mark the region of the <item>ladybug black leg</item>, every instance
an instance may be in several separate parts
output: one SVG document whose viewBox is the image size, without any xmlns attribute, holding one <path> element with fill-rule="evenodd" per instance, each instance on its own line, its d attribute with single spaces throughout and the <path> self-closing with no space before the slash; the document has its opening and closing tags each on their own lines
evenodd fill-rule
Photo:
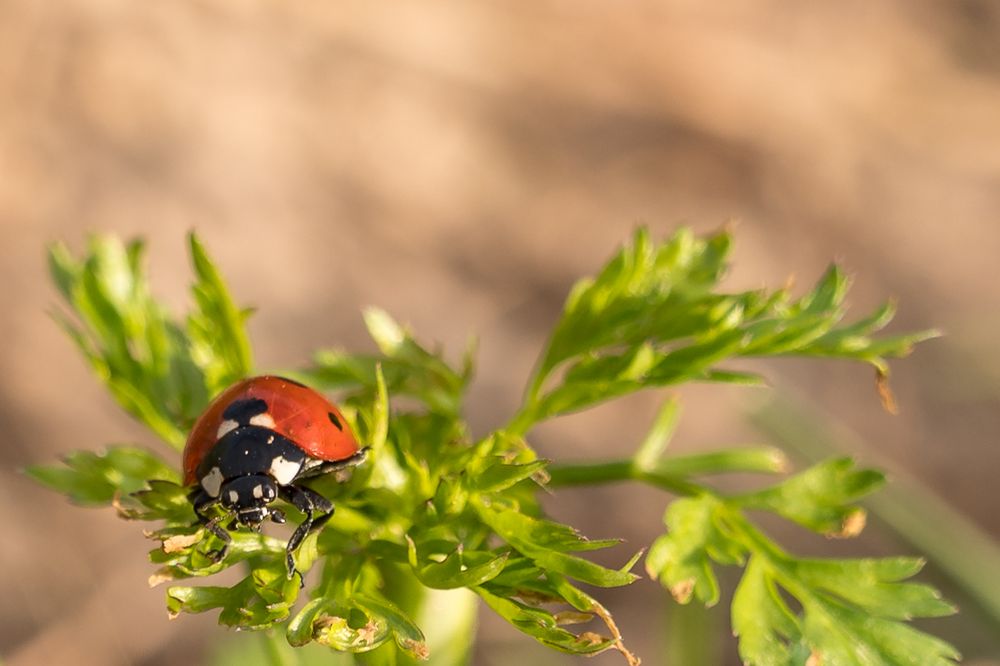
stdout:
<svg viewBox="0 0 1000 666">
<path fill-rule="evenodd" d="M 225 557 L 232 540 L 232 538 L 228 532 L 219 526 L 219 522 L 228 518 L 230 516 L 219 516 L 204 523 L 207 530 L 211 532 L 223 542 L 222 546 L 218 549 L 207 552 L 206 555 L 215 563 L 222 561 Z"/>
<path fill-rule="evenodd" d="M 200 524 L 204 525 L 206 529 L 222 541 L 223 545 L 220 549 L 209 551 L 206 555 L 214 562 L 218 562 L 224 559 L 231 541 L 231 536 L 218 523 L 230 517 L 230 515 L 223 515 L 210 519 L 204 512 L 219 502 L 219 498 L 211 498 L 203 489 L 199 488 L 189 495 L 193 505 L 194 511 Z"/>
<path fill-rule="evenodd" d="M 293 552 L 307 535 L 322 528 L 333 515 L 334 509 L 333 503 L 318 493 L 308 488 L 290 485 L 279 487 L 279 497 L 290 503 L 305 514 L 305 519 L 296 529 L 289 541 L 286 550 L 286 563 L 289 579 L 298 573 L 301 581 L 302 575 L 296 570 L 293 556 Z"/>
<path fill-rule="evenodd" d="M 300 479 L 306 479 L 328 474 L 333 473 L 337 475 L 338 480 L 344 480 L 339 477 L 345 474 L 348 470 L 361 464 L 366 460 L 370 447 L 364 447 L 349 457 L 338 461 L 324 461 L 312 460 L 308 462 L 306 468 L 295 478 Z"/>
</svg>

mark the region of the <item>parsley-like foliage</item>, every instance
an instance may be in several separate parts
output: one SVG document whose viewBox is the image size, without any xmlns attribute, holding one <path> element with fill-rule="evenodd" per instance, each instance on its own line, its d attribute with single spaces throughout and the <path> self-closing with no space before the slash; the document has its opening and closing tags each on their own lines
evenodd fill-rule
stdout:
<svg viewBox="0 0 1000 666">
<path fill-rule="evenodd" d="M 761 384 L 762 377 L 726 367 L 736 357 L 798 355 L 861 360 L 875 367 L 881 394 L 888 405 L 887 358 L 902 356 L 933 332 L 877 338 L 894 314 L 891 303 L 854 322 L 843 324 L 848 278 L 834 265 L 807 294 L 794 299 L 787 289 L 725 293 L 719 288 L 732 242 L 728 232 L 702 238 L 684 229 L 659 244 L 641 230 L 596 276 L 577 283 L 528 383 L 523 402 L 506 427 L 484 435 L 473 434 L 462 418 L 463 397 L 474 370 L 471 347 L 456 368 L 381 310 L 368 309 L 363 317 L 379 351 L 362 355 L 338 349 L 320 350 L 308 366 L 285 372 L 321 390 L 336 391 L 352 428 L 371 449 L 370 459 L 346 480 L 319 478 L 312 485 L 338 505 L 332 520 L 296 551 L 296 566 L 310 573 L 305 589 L 285 575 L 283 538 L 237 531 L 225 561 L 211 561 L 216 538 L 197 524 L 180 479 L 178 456 L 166 460 L 144 448 L 127 446 L 70 454 L 61 466 L 32 466 L 28 474 L 84 505 L 114 505 L 122 518 L 161 523 L 151 532 L 152 585 L 168 583 L 165 600 L 170 615 L 218 610 L 220 623 L 247 630 L 282 627 L 291 646 L 319 643 L 369 664 L 462 663 L 468 659 L 476 597 L 515 628 L 557 651 L 586 655 L 614 649 L 637 665 L 609 611 L 584 588 L 629 586 L 642 550 L 614 569 L 595 564 L 586 553 L 618 545 L 618 540 L 590 541 L 571 527 L 547 519 L 538 499 L 546 488 L 628 480 L 650 484 L 679 496 L 665 510 L 666 532 L 649 547 L 644 567 L 679 602 L 716 603 L 720 595 L 716 566 L 740 566 L 744 571 L 733 600 L 732 620 L 742 658 L 750 665 L 949 664 L 958 657 L 953 647 L 906 624 L 908 619 L 943 615 L 954 611 L 931 587 L 907 581 L 923 564 L 915 558 L 821 560 L 796 558 L 755 527 L 746 511 L 767 510 L 822 534 L 849 538 L 863 529 L 865 512 L 854 503 L 883 483 L 883 476 L 845 459 L 832 459 L 753 492 L 731 495 L 704 483 L 704 477 L 722 472 L 784 473 L 787 461 L 775 448 L 739 448 L 686 456 L 665 455 L 679 414 L 677 402 L 668 401 L 633 455 L 600 463 L 550 462 L 539 458 L 528 439 L 534 425 L 638 390 L 696 381 Z M 193 310 L 176 319 L 152 296 L 143 267 L 143 245 L 99 236 L 79 260 L 62 244 L 50 249 L 51 272 L 67 306 L 54 315 L 121 406 L 177 451 L 206 402 L 229 384 L 256 372 L 244 326 L 249 310 L 236 304 L 198 239 L 191 235 Z M 230 587 L 187 584 L 236 565 L 244 577 Z"/>
</svg>

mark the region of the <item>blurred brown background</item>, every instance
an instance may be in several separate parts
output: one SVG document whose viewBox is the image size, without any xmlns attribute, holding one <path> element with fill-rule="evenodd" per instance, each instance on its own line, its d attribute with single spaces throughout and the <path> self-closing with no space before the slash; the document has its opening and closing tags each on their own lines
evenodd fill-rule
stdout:
<svg viewBox="0 0 1000 666">
<path fill-rule="evenodd" d="M 155 444 L 152 437 L 118 411 L 44 312 L 56 301 L 45 272 L 43 244 L 63 238 L 78 250 L 90 230 L 146 236 L 156 292 L 178 308 L 186 302 L 185 230 L 199 230 L 240 300 L 261 308 L 250 325 L 261 368 L 295 365 L 321 344 L 368 348 L 358 308 L 376 303 L 457 354 L 470 331 L 481 336 L 481 366 L 469 410 L 479 432 L 509 416 L 541 342 L 574 278 L 594 270 L 640 222 L 660 236 L 685 223 L 704 231 L 740 219 L 732 287 L 814 280 L 834 257 L 855 273 L 858 312 L 893 294 L 902 303 L 894 331 L 938 325 L 948 334 L 895 365 L 894 382 L 903 414 L 891 418 L 879 409 L 869 369 L 843 364 L 787 361 L 768 368 L 777 386 L 818 404 L 865 437 L 873 462 L 918 478 L 987 531 L 998 534 L 1000 281 L 996 280 L 1000 224 L 1000 5 L 993 2 L 671 2 L 391 3 L 209 1 L 167 2 L 4 0 L 0 6 L 0 273 L 5 345 L 0 346 L 0 419 L 5 433 L 0 478 L 4 533 L 0 546 L 0 654 L 8 665 L 206 663 L 224 635 L 210 615 L 166 621 L 162 589 L 146 589 L 148 542 L 109 512 L 76 509 L 18 475 L 16 467 L 111 442 Z M 643 396 L 539 430 L 535 441 L 547 457 L 584 458 L 631 449 L 663 396 Z M 595 536 L 626 535 L 633 549 L 655 537 L 666 498 L 646 491 L 608 488 L 554 498 L 551 511 Z M 677 450 L 759 439 L 741 418 L 747 392 L 702 387 L 684 392 L 687 407 Z M 649 664 L 662 664 L 670 635 L 666 594 L 646 580 L 607 598 L 628 639 Z M 549 653 L 486 616 L 476 664 L 580 662 Z M 925 624 L 958 642 L 972 664 L 996 663 L 1000 642 L 970 608 L 962 617 Z M 913 552 L 873 524 L 853 553 Z M 849 548 L 786 531 L 799 551 L 847 552 Z M 736 663 L 725 626 L 718 637 L 723 663 Z M 589 663 L 622 663 L 609 654 Z"/>
</svg>

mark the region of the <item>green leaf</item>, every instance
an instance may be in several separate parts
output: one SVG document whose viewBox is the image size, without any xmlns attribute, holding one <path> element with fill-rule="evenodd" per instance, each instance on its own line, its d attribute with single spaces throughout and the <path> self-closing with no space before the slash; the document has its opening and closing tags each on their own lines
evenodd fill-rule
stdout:
<svg viewBox="0 0 1000 666">
<path fill-rule="evenodd" d="M 512 546 L 544 568 L 599 587 L 625 586 L 638 578 L 627 569 L 617 570 L 608 569 L 579 557 L 567 554 L 570 550 L 586 550 L 613 545 L 615 541 L 591 542 L 578 535 L 568 527 L 528 517 L 518 511 L 488 506 L 479 501 L 475 505 L 481 519 Z"/>
<path fill-rule="evenodd" d="M 374 650 L 392 638 L 400 649 L 416 659 L 427 659 L 428 652 L 422 632 L 400 609 L 390 602 L 366 593 L 354 592 L 348 601 L 336 601 L 329 597 L 319 597 L 309 602 L 289 623 L 287 633 L 288 642 L 294 646 L 301 646 L 314 641 L 337 650 L 359 653 Z"/>
<path fill-rule="evenodd" d="M 143 449 L 125 446 L 114 446 L 101 455 L 84 451 L 73 452 L 64 457 L 62 466 L 33 465 L 24 470 L 30 477 L 56 491 L 67 495 L 72 501 L 83 504 L 110 504 L 116 496 L 130 493 L 144 488 L 148 479 L 159 479 L 176 482 L 180 480 L 177 472 L 155 455 Z"/>
<path fill-rule="evenodd" d="M 734 630 L 738 636 L 741 657 L 750 664 L 776 664 L 801 663 L 808 655 L 813 662 L 838 666 L 857 666 L 911 664 L 946 666 L 959 657 L 954 647 L 901 622 L 916 617 L 936 617 L 954 612 L 954 607 L 941 600 L 937 592 L 926 585 L 901 582 L 918 572 L 923 562 L 914 558 L 839 560 L 796 559 L 782 552 L 741 517 L 731 513 L 726 520 L 733 538 L 743 541 L 753 554 L 735 594 L 732 609 Z M 785 595 L 798 603 L 802 613 L 794 613 Z"/>
<path fill-rule="evenodd" d="M 153 478 L 146 483 L 149 488 L 133 492 L 120 499 L 117 508 L 120 516 L 129 519 L 148 520 L 165 520 L 168 525 L 191 525 L 196 519 L 191 502 L 188 498 L 190 489 L 170 481 L 164 481 Z"/>
<path fill-rule="evenodd" d="M 421 561 L 416 544 L 408 537 L 408 561 L 417 577 L 426 586 L 435 589 L 451 589 L 481 585 L 499 575 L 507 561 L 509 554 L 505 552 L 498 555 L 487 551 L 467 551 L 459 544 L 442 561 L 426 560 Z"/>
<path fill-rule="evenodd" d="M 651 427 L 639 447 L 633 459 L 636 466 L 643 469 L 655 466 L 672 440 L 680 415 L 680 401 L 676 398 L 671 398 L 662 405 Z"/>
<path fill-rule="evenodd" d="M 288 617 L 299 588 L 297 580 L 289 581 L 282 571 L 272 569 L 255 569 L 252 574 L 231 588 L 213 586 L 195 587 L 175 586 L 167 589 L 167 605 L 169 614 L 174 617 L 181 613 L 200 613 L 220 608 L 219 624 L 244 629 L 265 629 Z"/>
<path fill-rule="evenodd" d="M 147 534 L 151 538 L 161 541 L 161 546 L 149 552 L 149 560 L 160 567 L 150 579 L 150 585 L 192 577 L 202 577 L 212 575 L 241 562 L 251 561 L 257 568 L 268 566 L 274 579 L 287 578 L 284 561 L 285 543 L 277 539 L 252 532 L 234 531 L 230 533 L 231 540 L 226 558 L 222 561 L 216 561 L 207 553 L 222 546 L 219 539 L 198 525 L 175 525 Z"/>
<path fill-rule="evenodd" d="M 386 599 L 363 593 L 359 593 L 352 598 L 352 602 L 359 608 L 367 612 L 370 617 L 378 617 L 385 621 L 398 647 L 413 658 L 424 660 L 429 656 L 424 636 L 420 629 L 397 607 Z"/>
<path fill-rule="evenodd" d="M 292 645 L 298 647 L 313 641 L 337 650 L 353 652 L 363 652 L 373 650 L 390 639 L 390 628 L 383 617 L 366 617 L 364 623 L 350 621 L 350 608 L 327 597 L 318 597 L 305 605 L 302 609 L 289 623 L 287 629 L 287 640 Z"/>
<path fill-rule="evenodd" d="M 847 537 L 856 536 L 864 526 L 865 519 L 863 510 L 849 504 L 879 488 L 885 481 L 883 473 L 869 469 L 857 469 L 853 460 L 849 458 L 836 458 L 818 464 L 770 488 L 740 496 L 737 500 L 745 507 L 772 511 L 812 530 L 832 536 Z"/>
<path fill-rule="evenodd" d="M 209 396 L 215 395 L 236 381 L 250 375 L 253 368 L 252 356 L 245 330 L 245 323 L 248 312 L 235 304 L 220 274 L 195 233 L 188 235 L 192 263 L 196 279 L 191 288 L 197 308 L 188 316 L 188 333 L 191 341 L 192 353 L 205 373 L 205 383 Z"/>
<path fill-rule="evenodd" d="M 531 606 L 515 599 L 497 595 L 483 587 L 472 588 L 491 609 L 520 631 L 534 638 L 544 645 L 565 653 L 584 655 L 595 655 L 614 647 L 616 642 L 611 638 L 600 636 L 591 632 L 584 632 L 578 635 L 560 627 L 557 618 L 551 613 L 543 609 Z"/>
<path fill-rule="evenodd" d="M 49 266 L 53 277 L 71 312 L 53 314 L 122 407 L 176 449 L 183 447 L 185 435 L 212 395 L 251 371 L 248 341 L 243 330 L 244 312 L 236 308 L 218 274 L 197 239 L 191 235 L 191 249 L 196 278 L 193 288 L 196 306 L 182 327 L 151 294 L 145 270 L 143 244 L 137 241 L 126 245 L 116 238 L 99 236 L 91 237 L 86 255 L 78 262 L 61 243 L 49 248 Z"/>
<path fill-rule="evenodd" d="M 375 308 L 367 308 L 364 315 L 369 332 L 382 352 L 381 356 L 351 354 L 335 349 L 322 350 L 314 356 L 314 365 L 300 374 L 307 382 L 331 389 L 357 389 L 360 395 L 369 396 L 376 390 L 376 365 L 380 366 L 389 394 L 416 397 L 434 412 L 452 418 L 458 418 L 462 398 L 470 376 L 467 368 L 459 372 L 450 367 L 439 355 L 428 350 L 419 344 L 408 331 L 394 321 L 385 311 Z"/>
<path fill-rule="evenodd" d="M 814 589 L 824 591 L 827 595 L 839 597 L 872 615 L 897 620 L 909 620 L 915 617 L 939 617 L 953 614 L 956 610 L 954 606 L 942 600 L 940 594 L 928 585 L 896 582 L 914 576 L 923 567 L 923 561 L 918 558 L 896 557 L 894 558 L 843 560 L 797 560 L 794 564 L 794 575 Z"/>
<path fill-rule="evenodd" d="M 838 265 L 831 266 L 812 289 L 793 302 L 786 289 L 722 293 L 719 287 L 733 239 L 725 233 L 698 239 L 686 228 L 661 243 L 654 243 L 645 230 L 638 230 L 633 240 L 608 262 L 596 277 L 582 280 L 570 291 L 560 320 L 539 361 L 536 372 L 526 391 L 524 404 L 508 428 L 516 434 L 523 434 L 541 420 L 575 411 L 646 388 L 664 386 L 687 381 L 707 381 L 757 385 L 766 383 L 760 375 L 720 368 L 727 360 L 747 356 L 801 355 L 851 359 L 870 363 L 884 375 L 887 371 L 886 358 L 905 355 L 913 344 L 935 334 L 931 332 L 884 338 L 871 337 L 891 320 L 894 310 L 889 304 L 851 324 L 842 324 L 850 281 Z"/>
<path fill-rule="evenodd" d="M 663 475 L 680 477 L 689 476 L 738 472 L 780 473 L 786 471 L 788 464 L 787 458 L 780 450 L 773 447 L 748 447 L 736 449 L 722 449 L 708 453 L 669 457 L 651 466 L 649 470 Z"/>
<path fill-rule="evenodd" d="M 766 574 L 765 566 L 758 557 L 751 557 L 734 594 L 731 610 L 733 632 L 739 640 L 739 654 L 744 663 L 759 666 L 787 666 L 795 662 L 791 658 L 792 646 L 802 640 L 797 618 L 788 609 L 771 579 Z"/>
<path fill-rule="evenodd" d="M 385 445 L 388 436 L 389 420 L 389 403 L 387 387 L 380 365 L 376 364 L 375 398 L 372 408 L 372 416 L 373 424 L 370 445 L 376 452 Z"/>
<path fill-rule="evenodd" d="M 661 583 L 679 603 L 686 604 L 694 597 L 707 606 L 716 605 L 720 595 L 718 582 L 712 567 L 712 559 L 728 564 L 740 564 L 743 560 L 743 547 L 727 538 L 720 529 L 718 516 L 721 506 L 717 499 L 707 496 L 676 500 L 668 508 L 663 519 L 669 532 L 659 537 L 652 545 L 646 558 L 645 568 L 651 577 L 659 579 Z"/>
<path fill-rule="evenodd" d="M 475 492 L 486 493 L 504 490 L 524 480 L 532 477 L 542 471 L 549 462 L 545 460 L 535 460 L 524 464 L 505 464 L 501 462 L 496 462 L 487 466 L 484 471 L 477 474 L 469 482 L 469 489 Z M 496 460 L 503 460 L 500 456 Z"/>
<path fill-rule="evenodd" d="M 816 597 L 803 601 L 805 613 L 802 635 L 822 662 L 836 666 L 866 666 L 873 664 L 892 666 L 899 664 L 919 664 L 923 666 L 951 666 L 961 656 L 950 644 L 901 623 L 854 612 L 835 603 Z"/>
</svg>

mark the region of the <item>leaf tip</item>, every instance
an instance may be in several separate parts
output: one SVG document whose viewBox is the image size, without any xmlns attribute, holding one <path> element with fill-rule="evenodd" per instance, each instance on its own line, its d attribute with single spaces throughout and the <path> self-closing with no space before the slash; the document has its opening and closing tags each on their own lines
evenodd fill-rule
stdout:
<svg viewBox="0 0 1000 666">
<path fill-rule="evenodd" d="M 191 546 L 200 541 L 202 537 L 201 530 L 192 534 L 184 535 L 185 534 L 171 536 L 164 540 L 162 544 L 162 550 L 166 553 L 176 553 L 181 552 Z"/>
<path fill-rule="evenodd" d="M 430 656 L 430 652 L 425 642 L 407 638 L 402 640 L 400 646 L 405 651 L 418 660 L 423 661 L 427 660 Z"/>
<path fill-rule="evenodd" d="M 691 600 L 695 586 L 695 578 L 688 578 L 678 582 L 668 588 L 671 595 L 679 604 L 686 604 Z"/>
<path fill-rule="evenodd" d="M 790 460 L 784 452 L 778 449 L 772 449 L 770 452 L 770 462 L 773 470 L 779 474 L 785 474 L 791 471 L 792 466 Z"/>
<path fill-rule="evenodd" d="M 842 539 L 853 538 L 859 535 L 864 530 L 867 520 L 867 513 L 864 509 L 858 508 L 849 512 L 842 520 L 840 530 L 835 532 L 829 533 L 827 536 L 831 538 Z"/>
<path fill-rule="evenodd" d="M 169 582 L 175 580 L 173 573 L 167 568 L 163 568 L 159 569 L 149 576 L 147 581 L 150 588 L 154 588 L 166 582 Z M 176 616 L 176 612 L 172 611 L 169 612 Z"/>
</svg>

